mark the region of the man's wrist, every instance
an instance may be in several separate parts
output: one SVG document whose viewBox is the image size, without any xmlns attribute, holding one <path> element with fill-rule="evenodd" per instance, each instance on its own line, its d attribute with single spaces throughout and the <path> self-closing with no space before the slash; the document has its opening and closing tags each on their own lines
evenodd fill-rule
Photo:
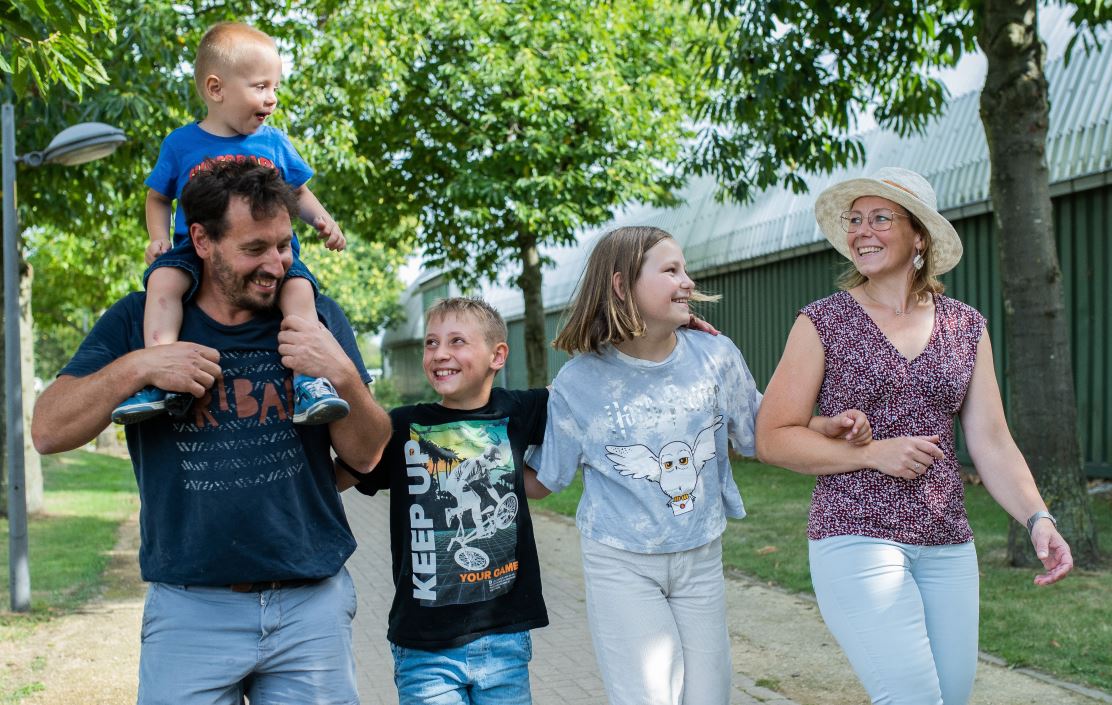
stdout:
<svg viewBox="0 0 1112 705">
<path fill-rule="evenodd" d="M 148 348 L 139 348 L 130 352 L 111 363 L 118 366 L 113 375 L 119 388 L 126 392 L 125 398 L 154 382 L 148 381 L 148 368 L 145 359 L 150 353 Z"/>
<path fill-rule="evenodd" d="M 350 359 L 345 357 L 347 364 L 343 366 L 343 370 L 338 370 L 327 376 L 342 396 L 346 394 L 351 394 L 366 386 L 357 367 Z"/>
</svg>

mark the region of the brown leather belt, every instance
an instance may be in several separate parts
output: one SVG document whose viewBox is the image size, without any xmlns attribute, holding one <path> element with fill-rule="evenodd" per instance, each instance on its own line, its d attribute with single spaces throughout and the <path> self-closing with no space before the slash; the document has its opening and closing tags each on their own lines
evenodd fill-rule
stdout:
<svg viewBox="0 0 1112 705">
<path fill-rule="evenodd" d="M 306 586 L 316 584 L 325 579 L 322 578 L 299 578 L 293 579 L 270 581 L 235 583 L 227 586 L 233 591 L 240 593 L 259 592 L 287 588 Z"/>
</svg>

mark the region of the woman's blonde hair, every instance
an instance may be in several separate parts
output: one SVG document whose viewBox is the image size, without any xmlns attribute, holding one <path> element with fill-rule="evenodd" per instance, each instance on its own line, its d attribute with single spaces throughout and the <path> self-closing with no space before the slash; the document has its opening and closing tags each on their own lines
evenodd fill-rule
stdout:
<svg viewBox="0 0 1112 705">
<path fill-rule="evenodd" d="M 922 242 L 923 248 L 920 253 L 924 261 L 922 268 L 913 271 L 913 277 L 911 293 L 916 301 L 921 301 L 929 295 L 944 293 L 944 285 L 933 273 L 935 268 L 933 260 L 932 241 L 930 233 L 914 214 L 908 212 L 909 221 L 914 232 L 919 235 Z M 850 266 L 840 276 L 836 285 L 843 290 L 848 290 L 864 284 L 868 281 L 867 277 L 861 274 L 851 260 Z"/>
<path fill-rule="evenodd" d="M 649 249 L 665 239 L 674 239 L 665 230 L 649 226 L 634 226 L 615 229 L 603 235 L 592 250 L 561 329 L 553 343 L 554 347 L 573 355 L 584 352 L 599 352 L 603 344 L 616 344 L 643 335 L 646 327 L 632 295 L 632 288 L 640 274 L 645 256 Z M 692 291 L 690 302 L 716 301 L 719 297 Z M 623 299 L 614 291 L 613 278 L 614 273 L 619 273 L 626 294 Z"/>
</svg>

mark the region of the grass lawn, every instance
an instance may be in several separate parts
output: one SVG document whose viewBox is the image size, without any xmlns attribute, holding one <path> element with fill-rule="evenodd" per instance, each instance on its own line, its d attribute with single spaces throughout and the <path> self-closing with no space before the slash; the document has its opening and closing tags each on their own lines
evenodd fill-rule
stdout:
<svg viewBox="0 0 1112 705">
<path fill-rule="evenodd" d="M 31 573 L 32 607 L 30 614 L 0 613 L 0 638 L 12 638 L 25 633 L 36 622 L 73 609 L 93 596 L 101 585 L 101 576 L 117 539 L 118 525 L 137 510 L 139 500 L 130 461 L 82 451 L 74 452 L 43 458 L 45 512 L 29 519 L 29 556 Z M 8 526 L 5 520 L 0 527 L 0 561 L 4 567 L 4 609 L 8 609 Z"/>
<path fill-rule="evenodd" d="M 1112 691 L 1112 571 L 1075 571 L 1065 581 L 1044 589 L 1033 585 L 1034 570 L 1007 567 L 1004 560 L 1009 519 L 981 486 L 967 486 L 967 507 L 974 532 L 981 568 L 981 649 L 1018 666 L 1030 666 L 1065 679 Z M 812 593 L 807 558 L 806 522 L 813 478 L 754 462 L 734 462 L 734 473 L 745 502 L 748 518 L 731 522 L 722 540 L 725 567 L 798 592 Z M 579 478 L 564 491 L 536 503 L 538 507 L 573 517 L 583 485 Z M 1106 548 L 1112 541 L 1112 501 L 1105 495 L 1093 501 L 1098 528 Z"/>
</svg>

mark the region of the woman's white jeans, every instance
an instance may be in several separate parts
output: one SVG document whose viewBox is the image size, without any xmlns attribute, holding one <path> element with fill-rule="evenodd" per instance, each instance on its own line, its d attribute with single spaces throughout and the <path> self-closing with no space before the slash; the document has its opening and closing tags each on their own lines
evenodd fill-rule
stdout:
<svg viewBox="0 0 1112 705">
<path fill-rule="evenodd" d="M 581 536 L 588 618 L 595 651 L 610 705 L 727 705 L 730 697 L 732 664 L 727 624 L 720 538 L 700 547 L 676 553 L 642 554 L 617 549 Z"/>
<path fill-rule="evenodd" d="M 822 616 L 851 663 L 874 703 L 906 705 L 964 705 L 970 699 L 977 662 L 979 596 L 979 575 L 974 543 L 934 546 L 919 546 L 860 536 L 838 536 L 810 542 L 809 552 L 812 580 Z"/>
</svg>

